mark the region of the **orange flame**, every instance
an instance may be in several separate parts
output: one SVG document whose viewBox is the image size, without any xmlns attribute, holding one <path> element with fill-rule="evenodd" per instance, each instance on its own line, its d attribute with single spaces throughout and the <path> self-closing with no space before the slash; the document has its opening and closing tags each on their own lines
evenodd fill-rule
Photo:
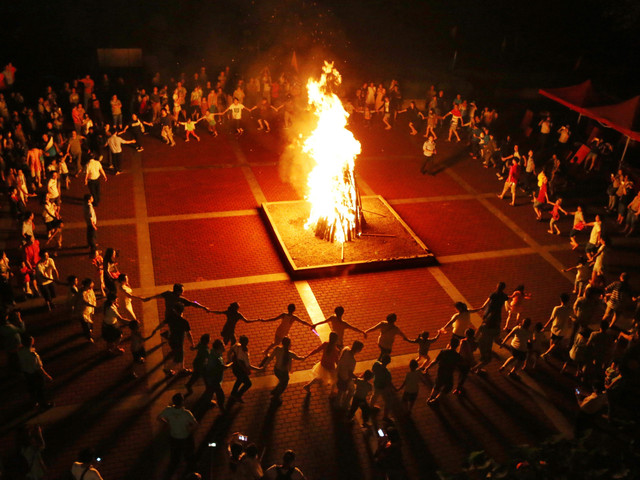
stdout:
<svg viewBox="0 0 640 480">
<path fill-rule="evenodd" d="M 309 80 L 307 84 L 308 102 L 318 120 L 317 127 L 304 142 L 302 151 L 315 160 L 315 165 L 307 180 L 309 192 L 306 198 L 311 205 L 311 212 L 305 228 L 315 228 L 320 220 L 326 220 L 327 224 L 335 229 L 335 241 L 344 242 L 351 239 L 349 232 L 355 230 L 357 210 L 357 194 L 354 177 L 354 159 L 361 151 L 361 145 L 346 127 L 348 115 L 339 98 L 331 91 L 341 83 L 341 76 L 331 63 L 325 61 L 320 81 Z"/>
</svg>

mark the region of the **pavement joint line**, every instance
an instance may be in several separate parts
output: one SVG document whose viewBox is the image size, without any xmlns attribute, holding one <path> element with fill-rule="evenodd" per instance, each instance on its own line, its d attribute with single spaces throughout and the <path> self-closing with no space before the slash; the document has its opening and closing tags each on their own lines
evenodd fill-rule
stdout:
<svg viewBox="0 0 640 480">
<path fill-rule="evenodd" d="M 325 320 L 324 314 L 312 290 L 310 284 L 306 281 L 303 280 L 299 281 L 295 281 L 294 284 L 311 320 L 314 325 Z M 328 324 L 324 324 L 317 329 L 318 335 L 322 341 L 327 341 L 331 330 Z"/>
<path fill-rule="evenodd" d="M 462 254 L 458 254 L 437 256 L 438 261 L 443 264 L 448 263 L 453 263 L 476 260 L 514 256 L 535 254 L 540 253 L 530 246 L 520 248 L 495 250 Z M 571 249 L 568 245 L 551 245 L 549 246 L 541 246 L 541 249 L 548 251 L 562 251 Z"/>
<path fill-rule="evenodd" d="M 266 197 L 263 192 L 258 181 L 253 172 L 250 165 L 241 149 L 237 143 L 238 142 L 231 142 L 232 149 L 238 160 L 245 178 L 258 205 L 261 205 L 267 201 Z"/>
<path fill-rule="evenodd" d="M 494 194 L 488 193 L 476 195 L 469 193 L 467 194 L 445 195 L 429 197 L 404 198 L 400 199 L 388 200 L 391 205 L 397 205 L 419 203 L 443 202 L 450 201 L 471 200 L 475 199 L 479 197 L 490 197 Z"/>
<path fill-rule="evenodd" d="M 155 285 L 152 250 L 147 208 L 144 178 L 142 167 L 142 160 L 140 155 L 134 155 L 132 159 L 132 167 L 135 215 L 140 284 L 143 289 L 153 289 Z M 142 325 L 143 335 L 149 336 L 153 330 L 159 326 L 159 319 L 156 299 L 142 304 Z M 153 348 L 161 345 L 161 339 L 159 335 L 154 335 L 147 342 L 146 347 L 149 352 L 145 366 L 148 372 L 149 365 L 162 364 L 164 360 L 161 348 Z M 164 372 L 160 369 L 149 371 L 148 383 L 156 383 L 164 379 Z M 154 404 L 152 404 L 149 413 L 153 432 L 156 433 L 160 430 L 154 417 Z"/>
<path fill-rule="evenodd" d="M 220 288 L 235 286 L 250 285 L 274 282 L 289 281 L 290 277 L 285 273 L 278 273 L 274 274 L 268 274 L 249 276 L 238 277 L 190 282 L 182 283 L 186 291 Z M 151 288 L 133 288 L 134 294 L 151 296 L 172 289 L 173 284 L 156 285 Z"/>
<path fill-rule="evenodd" d="M 359 188 L 364 195 L 368 196 L 372 196 L 376 195 L 374 191 L 361 176 L 357 176 L 359 177 L 356 177 L 356 183 Z"/>
<path fill-rule="evenodd" d="M 564 267 L 561 262 L 554 257 L 528 234 L 525 230 L 520 227 L 497 208 L 493 205 L 485 198 L 480 196 L 477 191 L 457 174 L 449 169 L 445 170 L 449 176 L 461 186 L 470 193 L 478 195 L 478 201 L 504 224 L 515 233 L 526 243 L 533 249 L 562 275 L 573 283 L 574 277 L 571 273 L 562 271 Z"/>
</svg>

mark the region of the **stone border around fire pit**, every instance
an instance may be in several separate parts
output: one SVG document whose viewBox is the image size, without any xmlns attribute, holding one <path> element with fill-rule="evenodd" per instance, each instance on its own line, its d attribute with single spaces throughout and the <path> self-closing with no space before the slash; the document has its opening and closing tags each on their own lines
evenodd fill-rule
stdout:
<svg viewBox="0 0 640 480">
<path fill-rule="evenodd" d="M 261 205 L 261 212 L 286 269 L 293 279 L 315 278 L 345 274 L 437 265 L 437 260 L 427 247 L 386 201 L 382 196 L 362 196 L 362 204 L 366 223 L 362 236 L 353 241 L 342 244 L 337 242 L 331 243 L 316 237 L 311 229 L 303 228 L 309 215 L 309 204 L 305 201 L 266 202 Z"/>
</svg>

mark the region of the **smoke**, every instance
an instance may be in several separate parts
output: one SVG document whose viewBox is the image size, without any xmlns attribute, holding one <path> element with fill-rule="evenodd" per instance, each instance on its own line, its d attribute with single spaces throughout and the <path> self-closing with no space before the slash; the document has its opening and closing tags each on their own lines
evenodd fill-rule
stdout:
<svg viewBox="0 0 640 480">
<path fill-rule="evenodd" d="M 302 148 L 303 143 L 316 126 L 317 119 L 306 110 L 306 95 L 305 96 L 305 105 L 296 105 L 296 109 L 305 108 L 303 111 L 297 111 L 293 118 L 292 126 L 284 130 L 287 144 L 279 160 L 278 169 L 279 176 L 282 182 L 290 184 L 300 196 L 304 197 L 308 192 L 307 179 L 316 162 L 307 154 L 303 153 Z"/>
</svg>

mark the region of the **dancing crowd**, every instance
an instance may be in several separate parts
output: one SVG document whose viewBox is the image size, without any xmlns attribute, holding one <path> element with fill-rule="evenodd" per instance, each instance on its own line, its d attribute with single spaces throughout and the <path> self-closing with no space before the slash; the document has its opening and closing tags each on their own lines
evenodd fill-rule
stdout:
<svg viewBox="0 0 640 480">
<path fill-rule="evenodd" d="M 607 405 L 609 419 L 628 411 L 628 396 L 637 394 L 637 379 L 639 303 L 625 272 L 614 282 L 605 281 L 606 261 L 613 234 L 603 222 L 604 212 L 586 222 L 586 204 L 565 209 L 561 194 L 568 189 L 570 168 L 583 168 L 572 155 L 570 126 L 560 126 L 554 143 L 551 116 L 543 115 L 535 132 L 524 135 L 522 144 L 530 147 L 526 155 L 508 134 L 499 141 L 492 130 L 499 115 L 490 106 L 481 110 L 458 94 L 451 100 L 431 86 L 420 111 L 415 100 L 404 102 L 398 81 L 393 80 L 387 88 L 367 82 L 346 102 L 354 120 L 367 128 L 393 129 L 407 126 L 409 136 L 424 136 L 422 174 L 435 168 L 438 136 L 466 144 L 471 155 L 505 182 L 499 198 L 510 194 L 512 207 L 524 199 L 533 206 L 538 221 L 549 215 L 549 234 L 562 234 L 558 224 L 562 214 L 574 216 L 569 238 L 573 249 L 579 249 L 582 232 L 591 229 L 581 257 L 566 271 L 576 271 L 574 292 L 558 292 L 559 301 L 544 322 L 525 317 L 523 305 L 536 300 L 519 284 L 509 295 L 502 281 L 479 307 L 456 302 L 450 319 L 433 335 L 426 331 L 411 339 L 403 332 L 395 312 L 364 331 L 346 321 L 341 305 L 326 319 L 313 325 L 296 315 L 296 304 L 287 305 L 286 311 L 269 318 L 245 319 L 236 301 L 220 311 L 185 298 L 183 285 L 150 297 L 135 296 L 126 273 L 119 270 L 117 248 L 98 249 L 97 234 L 102 184 L 108 180 L 107 170 L 117 176 L 122 170 L 123 144 L 143 153 L 143 135 L 151 133 L 173 148 L 177 131 L 183 129 L 185 142 L 201 139 L 196 131 L 203 120 L 209 134 L 243 135 L 250 121 L 256 130 L 269 134 L 274 128 L 289 128 L 300 106 L 302 90 L 296 76 L 283 74 L 274 80 L 267 67 L 250 80 L 233 79 L 228 68 L 210 80 L 204 67 L 188 79 L 186 74 L 165 84 L 159 74 L 129 95 L 121 78 L 114 85 L 106 74 L 98 84 L 88 75 L 64 84 L 60 91 L 48 86 L 43 96 L 29 104 L 15 88 L 0 94 L 0 170 L 6 196 L 19 238 L 19 249 L 0 258 L 1 336 L 10 372 L 23 377 L 35 408 L 46 409 L 54 406 L 46 385 L 51 379 L 23 320 L 19 301 L 42 297 L 48 309 L 64 308 L 88 342 L 95 343 L 94 321 L 100 311 L 100 335 L 110 356 L 124 355 L 125 336 L 131 353 L 131 378 L 142 376 L 146 355 L 145 343 L 157 335 L 168 343 L 170 352 L 163 361 L 166 377 L 185 376 L 184 389 L 158 417 L 171 431 L 171 470 L 184 458 L 191 464 L 195 450 L 193 435 L 198 423 L 184 403 L 200 380 L 205 386 L 200 401 L 226 415 L 252 386 L 252 372 L 265 370 L 271 362 L 277 383 L 271 392 L 273 406 L 281 405 L 295 362 L 319 356 L 308 383 L 301 386 L 309 396 L 317 385 L 327 385 L 332 404 L 348 422 L 357 417 L 365 429 L 382 426 L 375 460 L 390 478 L 404 478 L 394 417 L 411 413 L 423 384 L 431 389 L 425 401 L 432 405 L 451 392 L 459 396 L 469 375 L 487 375 L 486 366 L 494 359 L 495 347 L 508 349 L 508 356 L 499 369 L 517 381 L 519 371 L 540 368 L 540 359 L 576 376 L 582 423 L 590 421 Z M 89 257 L 96 277 L 80 279 L 71 272 L 59 273 L 54 259 L 63 246 L 63 193 L 74 181 L 83 181 L 87 188 L 83 203 Z M 281 463 L 262 472 L 258 448 L 239 433 L 227 442 L 233 479 L 305 478 L 295 466 L 295 453 L 287 450 Z M 617 168 L 610 178 L 608 211 L 628 236 L 636 230 L 640 201 L 628 172 Z M 29 479 L 45 478 L 43 431 L 29 426 L 21 436 L 21 453 L 29 466 Z M 238 323 L 276 324 L 273 342 L 252 361 L 249 336 L 235 334 Z M 134 299 L 146 302 L 156 299 L 164 302 L 164 317 L 158 326 L 146 336 L 132 304 Z M 297 323 L 319 336 L 317 329 L 326 323 L 330 331 L 314 349 L 296 354 L 289 331 Z M 225 319 L 221 329 L 193 338 L 187 309 L 196 308 Z M 405 364 L 401 382 L 391 374 L 391 355 L 396 337 L 416 345 L 416 356 Z M 76 480 L 100 479 L 94 450 L 82 451 L 70 471 Z M 608 168 L 608 151 L 598 139 L 584 162 L 588 171 Z M 375 334 L 380 354 L 376 361 L 356 364 L 369 334 Z M 429 349 L 434 342 L 447 335 L 447 346 L 436 354 Z M 222 388 L 226 369 L 236 379 L 229 393 Z M 67 302 L 55 302 L 57 285 L 67 288 Z M 196 353 L 191 366 L 185 365 L 185 342 Z M 348 344 L 344 341 L 347 330 L 363 337 Z M 36 207 L 44 222 L 44 235 L 36 219 Z"/>
</svg>

